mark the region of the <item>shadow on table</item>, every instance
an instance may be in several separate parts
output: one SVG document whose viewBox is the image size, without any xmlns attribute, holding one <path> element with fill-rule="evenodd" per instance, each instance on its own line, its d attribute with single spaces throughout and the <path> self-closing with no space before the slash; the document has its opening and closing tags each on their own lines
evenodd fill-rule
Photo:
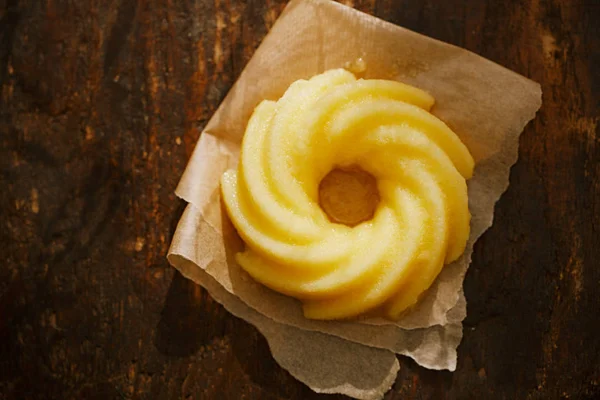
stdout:
<svg viewBox="0 0 600 400">
<path fill-rule="evenodd" d="M 211 298 L 207 291 L 200 286 L 185 278 L 177 271 L 174 275 L 156 331 L 155 345 L 160 352 L 168 356 L 187 357 L 201 350 L 202 346 L 208 346 L 218 337 L 229 337 L 233 363 L 227 367 L 232 368 L 228 373 L 235 376 L 238 369 L 241 380 L 248 380 L 260 387 L 264 391 L 277 397 L 294 398 L 311 398 L 320 397 L 295 379 L 277 364 L 273 358 L 266 340 L 254 326 L 230 314 L 218 303 Z M 335 397 L 326 396 L 327 399 L 335 400 Z"/>
<path fill-rule="evenodd" d="M 201 346 L 207 345 L 216 337 L 221 337 L 225 328 L 225 322 L 223 317 L 225 310 L 212 299 L 202 287 L 183 277 L 180 272 L 176 271 L 167 294 L 161 317 L 156 330 L 155 345 L 160 352 L 169 356 L 185 357 L 197 352 Z"/>
<path fill-rule="evenodd" d="M 234 317 L 233 328 L 236 334 L 232 336 L 232 348 L 234 356 L 242 369 L 247 375 L 251 381 L 258 385 L 262 389 L 279 398 L 289 398 L 312 399 L 321 398 L 330 400 L 345 399 L 345 396 L 319 395 L 313 392 L 305 385 L 294 378 L 290 373 L 279 366 L 272 356 L 267 341 L 255 327 L 240 319 Z"/>
</svg>

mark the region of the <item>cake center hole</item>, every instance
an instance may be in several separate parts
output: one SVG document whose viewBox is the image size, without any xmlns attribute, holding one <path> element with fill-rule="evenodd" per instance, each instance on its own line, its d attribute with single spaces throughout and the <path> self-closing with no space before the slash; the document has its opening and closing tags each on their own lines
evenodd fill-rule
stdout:
<svg viewBox="0 0 600 400">
<path fill-rule="evenodd" d="M 321 207 L 332 222 L 343 224 L 352 227 L 369 220 L 373 218 L 376 209 L 379 202 L 379 193 L 377 187 L 377 181 L 371 174 L 358 167 L 346 167 L 342 168 L 335 168 L 324 177 L 319 186 L 319 202 Z"/>
</svg>

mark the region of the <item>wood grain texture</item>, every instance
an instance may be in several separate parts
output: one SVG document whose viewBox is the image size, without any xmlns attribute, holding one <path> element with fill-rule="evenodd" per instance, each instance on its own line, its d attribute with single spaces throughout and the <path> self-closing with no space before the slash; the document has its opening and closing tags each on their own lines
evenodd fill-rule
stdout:
<svg viewBox="0 0 600 400">
<path fill-rule="evenodd" d="M 266 343 L 255 328 L 228 314 L 201 289 L 172 270 L 164 257 L 184 204 L 172 194 L 201 130 L 283 8 L 284 0 L 249 1 L 229 0 L 0 0 L 0 258 L 5 262 L 0 268 L 0 399 L 294 399 L 341 398 L 314 394 L 274 363 Z M 600 70 L 600 2 L 577 0 L 403 0 L 346 0 L 346 4 L 427 35 L 466 48 L 542 83 L 544 106 L 522 134 L 519 160 L 511 172 L 511 185 L 497 205 L 494 225 L 477 244 L 465 285 L 468 315 L 456 373 L 429 371 L 402 357 L 398 379 L 386 399 L 600 399 L 600 296 Z"/>
</svg>

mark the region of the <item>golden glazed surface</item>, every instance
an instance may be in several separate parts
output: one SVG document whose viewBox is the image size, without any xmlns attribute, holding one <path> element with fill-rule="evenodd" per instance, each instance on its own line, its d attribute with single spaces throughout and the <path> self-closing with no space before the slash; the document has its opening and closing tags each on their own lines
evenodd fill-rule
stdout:
<svg viewBox="0 0 600 400">
<path fill-rule="evenodd" d="M 427 93 L 414 87 L 394 81 L 357 79 L 348 71 L 337 68 L 311 78 L 294 82 L 278 101 L 264 101 L 258 105 L 248 124 L 244 138 L 238 169 L 227 171 L 222 178 L 222 193 L 227 212 L 246 245 L 245 251 L 236 255 L 237 262 L 256 280 L 278 292 L 301 299 L 306 318 L 337 319 L 352 317 L 376 309 L 390 319 L 396 319 L 404 311 L 416 303 L 420 295 L 430 286 L 445 264 L 455 260 L 463 253 L 469 234 L 469 214 L 466 181 L 472 175 L 474 162 L 467 148 L 452 130 L 429 112 L 435 100 Z M 352 227 L 333 222 L 319 205 L 319 184 L 332 169 L 357 167 L 374 176 L 379 194 L 377 207 L 371 219 Z"/>
</svg>

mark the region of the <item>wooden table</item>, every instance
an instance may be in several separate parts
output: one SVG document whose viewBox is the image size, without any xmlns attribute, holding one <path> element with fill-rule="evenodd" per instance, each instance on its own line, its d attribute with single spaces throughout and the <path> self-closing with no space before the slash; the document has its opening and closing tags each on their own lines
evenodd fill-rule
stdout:
<svg viewBox="0 0 600 400">
<path fill-rule="evenodd" d="M 275 363 L 262 336 L 251 326 L 229 314 L 200 288 L 173 271 L 164 258 L 184 203 L 172 194 L 201 130 L 283 8 L 286 1 L 192 0 L 110 0 L 66 1 L 0 0 L 0 258 L 5 262 L 0 269 L 0 399 L 191 399 L 290 399 L 337 398 L 316 395 Z M 401 370 L 388 399 L 591 399 L 600 397 L 600 136 L 598 127 L 600 106 L 600 1 L 592 0 L 423 1 L 349 0 L 356 8 L 430 36 L 466 48 L 542 83 L 544 106 L 522 134 L 519 160 L 511 173 L 511 185 L 497 205 L 494 225 L 477 244 L 465 284 L 469 310 L 456 373 L 429 371 L 402 357 Z"/>
</svg>

